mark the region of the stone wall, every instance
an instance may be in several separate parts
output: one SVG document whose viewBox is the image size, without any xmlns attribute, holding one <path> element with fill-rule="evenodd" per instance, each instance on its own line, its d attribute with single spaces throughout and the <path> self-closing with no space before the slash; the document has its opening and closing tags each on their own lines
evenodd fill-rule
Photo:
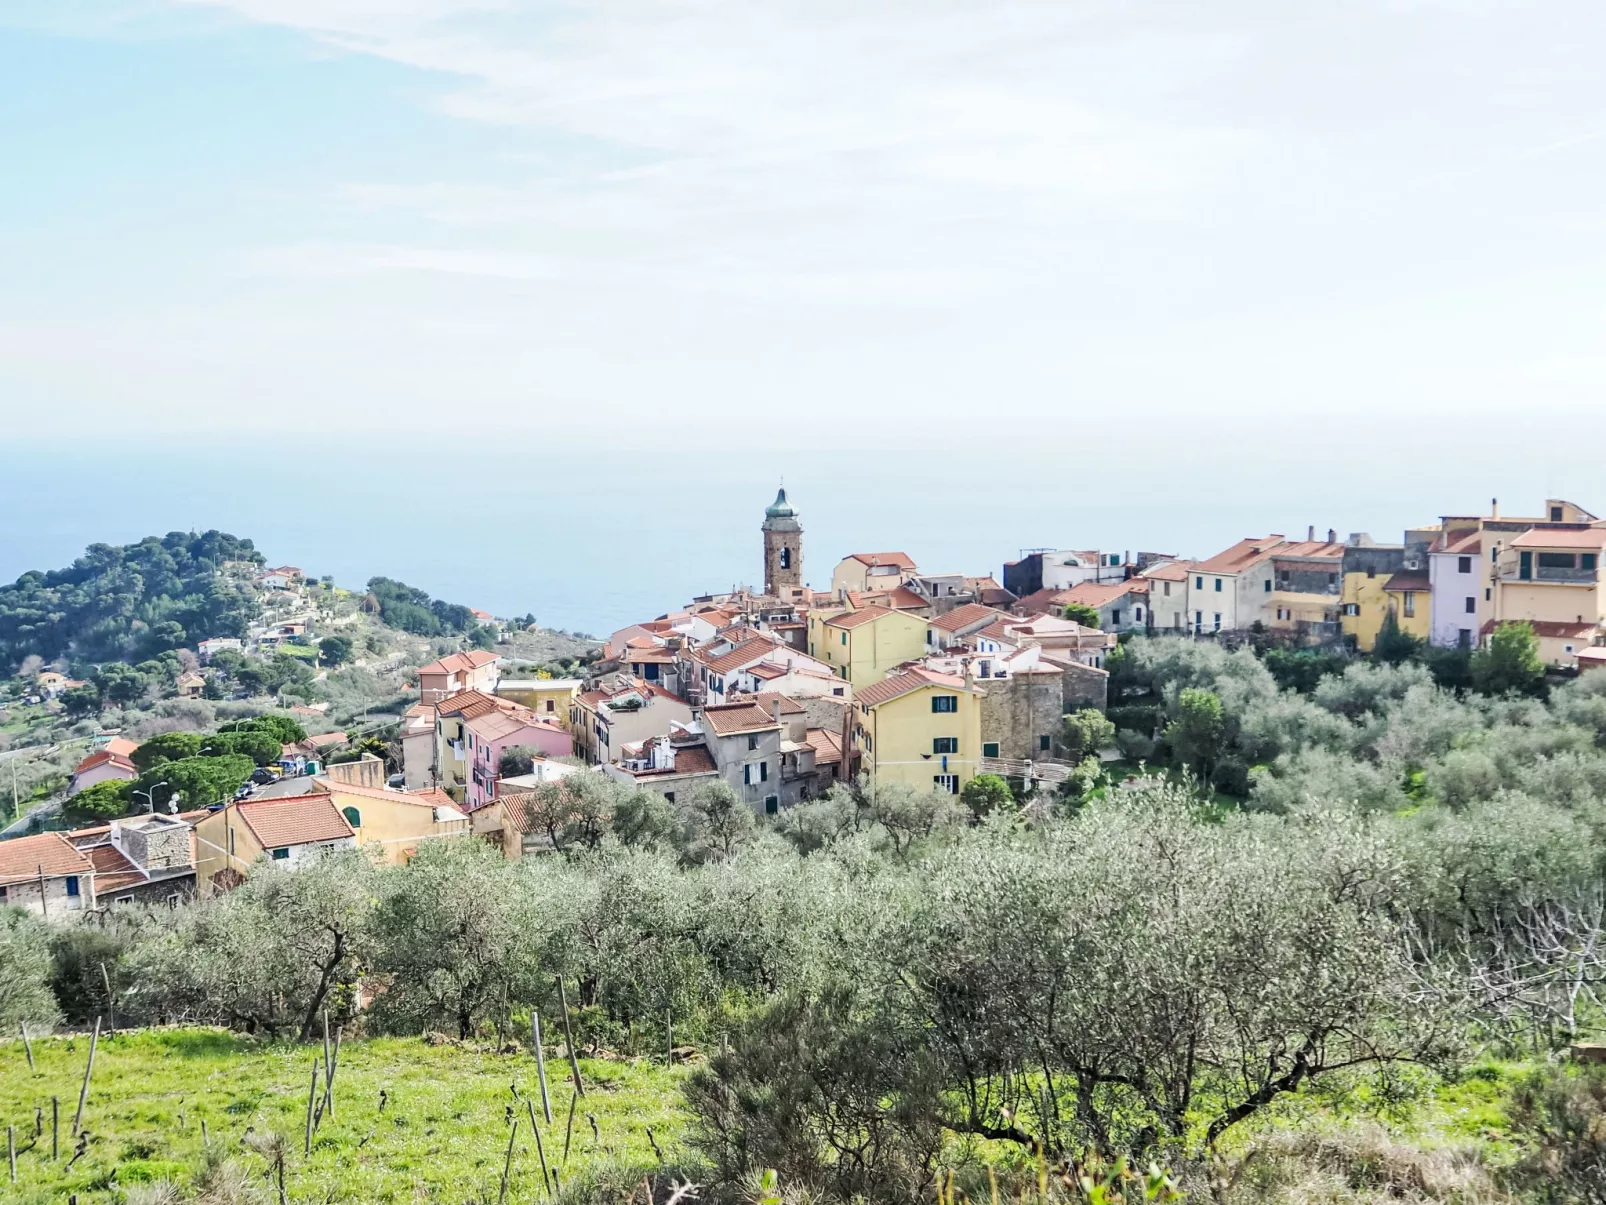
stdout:
<svg viewBox="0 0 1606 1205">
<path fill-rule="evenodd" d="M 1041 736 L 1056 737 L 1062 723 L 1064 691 L 1062 675 L 1057 673 L 1024 672 L 1007 679 L 986 680 L 979 683 L 986 692 L 981 701 L 981 739 L 984 746 L 997 743 L 999 757 L 1034 760 L 1051 756 L 1053 752 L 1040 748 Z"/>
<path fill-rule="evenodd" d="M 1108 672 L 1100 668 L 1074 663 L 1065 668 L 1063 676 L 1063 709 L 1066 713 L 1087 708 L 1094 708 L 1102 712 L 1106 709 L 1108 701 Z"/>
</svg>

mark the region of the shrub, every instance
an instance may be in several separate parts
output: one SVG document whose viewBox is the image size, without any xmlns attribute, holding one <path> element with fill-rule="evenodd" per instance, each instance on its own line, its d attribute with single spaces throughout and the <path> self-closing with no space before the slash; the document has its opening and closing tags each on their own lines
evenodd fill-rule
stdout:
<svg viewBox="0 0 1606 1205">
<path fill-rule="evenodd" d="M 16 908 L 0 908 L 0 1024 L 8 1035 L 25 1023 L 36 1031 L 53 1026 L 59 1020 L 60 1014 L 49 985 L 52 966 L 49 944 L 49 929 L 45 923 Z"/>
<path fill-rule="evenodd" d="M 1002 777 L 991 774 L 980 774 L 967 781 L 961 791 L 960 800 L 978 819 L 997 811 L 1014 807 L 1014 797 L 1007 781 Z"/>
</svg>

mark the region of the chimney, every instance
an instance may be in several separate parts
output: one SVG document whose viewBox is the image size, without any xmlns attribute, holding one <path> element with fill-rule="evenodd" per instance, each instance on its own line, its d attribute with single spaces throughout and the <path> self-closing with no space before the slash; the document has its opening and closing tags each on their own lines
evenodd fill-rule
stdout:
<svg viewBox="0 0 1606 1205">
<path fill-rule="evenodd" d="M 1499 519 L 1498 498 L 1492 498 L 1491 503 L 1491 518 L 1495 519 Z"/>
<path fill-rule="evenodd" d="M 1336 530 L 1329 527 L 1327 534 L 1327 543 L 1331 544 L 1336 542 Z"/>
<path fill-rule="evenodd" d="M 1315 542 L 1315 529 L 1313 524 L 1308 525 L 1307 542 Z"/>
<path fill-rule="evenodd" d="M 778 726 L 781 722 L 781 700 L 778 695 L 771 701 L 771 713 L 774 721 Z"/>
</svg>

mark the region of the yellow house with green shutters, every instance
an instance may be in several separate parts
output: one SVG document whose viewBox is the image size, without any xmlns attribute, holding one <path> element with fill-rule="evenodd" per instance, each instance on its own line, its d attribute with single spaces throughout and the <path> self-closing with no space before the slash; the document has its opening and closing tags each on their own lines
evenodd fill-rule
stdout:
<svg viewBox="0 0 1606 1205">
<path fill-rule="evenodd" d="M 810 612 L 808 624 L 809 654 L 829 666 L 857 690 L 878 681 L 899 666 L 929 655 L 933 650 L 930 624 L 921 617 L 888 607 L 867 606 L 856 610 Z"/>
<path fill-rule="evenodd" d="M 981 755 L 981 691 L 962 678 L 915 667 L 854 691 L 854 735 L 863 770 L 880 782 L 904 782 L 917 788 L 957 794 L 978 772 Z"/>
</svg>

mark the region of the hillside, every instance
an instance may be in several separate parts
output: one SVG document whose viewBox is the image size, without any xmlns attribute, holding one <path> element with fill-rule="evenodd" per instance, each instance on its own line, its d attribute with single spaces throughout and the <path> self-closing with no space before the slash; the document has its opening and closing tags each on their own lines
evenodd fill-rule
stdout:
<svg viewBox="0 0 1606 1205">
<path fill-rule="evenodd" d="M 549 664 L 559 673 L 595 648 L 591 640 L 538 628 L 532 616 L 507 622 L 380 575 L 353 589 L 285 565 L 271 571 L 251 539 L 212 531 L 153 536 L 126 546 L 95 544 L 67 568 L 26 573 L 0 590 L 0 770 L 15 790 L 0 809 L 8 818 L 58 798 L 96 731 L 116 730 L 133 741 L 172 731 L 210 732 L 220 723 L 274 709 L 290 709 L 310 732 L 341 730 L 372 737 L 382 748 L 395 717 L 413 697 L 413 669 L 446 653 L 470 647 L 494 649 L 513 663 Z"/>
</svg>

